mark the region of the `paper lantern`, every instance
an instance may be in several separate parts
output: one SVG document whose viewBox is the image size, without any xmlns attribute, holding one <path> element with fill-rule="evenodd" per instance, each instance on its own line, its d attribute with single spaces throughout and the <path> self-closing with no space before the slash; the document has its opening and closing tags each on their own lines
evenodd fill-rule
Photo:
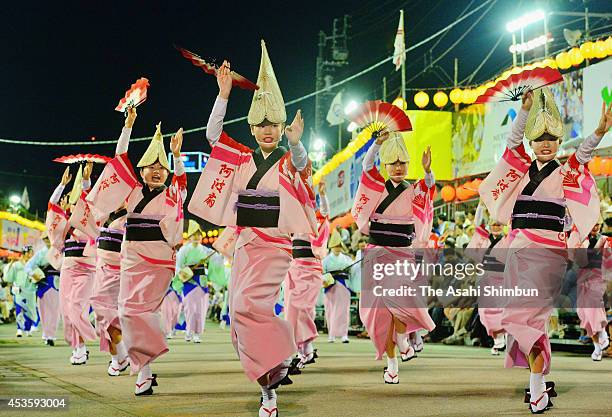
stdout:
<svg viewBox="0 0 612 417">
<path fill-rule="evenodd" d="M 584 60 L 584 58 L 580 50 L 580 49 L 575 47 L 570 50 L 568 54 L 569 54 L 570 61 L 573 66 L 579 66 Z"/>
<path fill-rule="evenodd" d="M 428 94 L 423 91 L 420 91 L 414 95 L 414 102 L 419 108 L 423 108 L 427 106 L 429 102 L 429 98 Z"/>
<path fill-rule="evenodd" d="M 395 106 L 403 110 L 406 110 L 407 108 L 407 104 L 406 100 L 402 97 L 398 97 L 391 103 Z"/>
<path fill-rule="evenodd" d="M 580 50 L 582 54 L 585 59 L 590 59 L 594 57 L 595 50 L 595 46 L 593 42 L 589 41 L 587 41 L 580 45 Z"/>
<path fill-rule="evenodd" d="M 607 55 L 612 55 L 612 36 L 608 37 L 606 41 L 605 40 L 606 51 Z"/>
<path fill-rule="evenodd" d="M 450 101 L 454 104 L 458 104 L 462 102 L 462 90 L 457 88 L 454 89 L 450 91 Z"/>
<path fill-rule="evenodd" d="M 463 185 L 456 188 L 456 192 L 457 198 L 461 201 L 463 201 L 469 199 L 471 196 L 471 192 L 468 190 L 467 190 Z"/>
<path fill-rule="evenodd" d="M 601 157 L 597 156 L 596 155 L 588 164 L 588 168 L 592 174 L 592 175 L 597 176 L 601 175 L 602 173 L 602 162 Z"/>
<path fill-rule="evenodd" d="M 545 67 L 548 67 L 556 69 L 557 68 L 557 64 L 555 60 L 550 58 L 547 58 L 542 61 L 542 62 Z"/>
<path fill-rule="evenodd" d="M 467 104 L 471 104 L 475 102 L 477 97 L 477 95 L 476 90 L 471 89 L 467 89 L 463 91 L 463 95 L 462 99 L 463 103 Z"/>
<path fill-rule="evenodd" d="M 567 69 L 571 66 L 571 62 L 569 56 L 567 52 L 560 52 L 556 57 L 556 61 L 558 65 L 558 68 L 563 69 Z"/>
<path fill-rule="evenodd" d="M 612 158 L 604 158 L 601 163 L 602 169 L 602 174 L 607 176 L 611 176 L 612 174 Z"/>
<path fill-rule="evenodd" d="M 449 185 L 445 185 L 441 190 L 441 197 L 445 202 L 449 202 L 453 200 L 454 200 L 456 194 L 455 189 L 453 186 Z"/>
<path fill-rule="evenodd" d="M 448 97 L 446 93 L 442 91 L 439 91 L 435 93 L 433 97 L 433 101 L 436 106 L 440 108 L 444 107 L 448 102 Z"/>
<path fill-rule="evenodd" d="M 607 53 L 605 41 L 601 40 L 598 40 L 595 44 L 595 49 L 594 54 L 596 58 L 601 59 L 606 57 Z"/>
</svg>

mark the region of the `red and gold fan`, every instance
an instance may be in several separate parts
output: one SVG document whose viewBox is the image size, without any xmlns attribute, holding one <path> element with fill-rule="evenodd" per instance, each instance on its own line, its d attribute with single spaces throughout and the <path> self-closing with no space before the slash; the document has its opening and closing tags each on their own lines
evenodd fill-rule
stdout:
<svg viewBox="0 0 612 417">
<path fill-rule="evenodd" d="M 195 53 L 180 47 L 176 46 L 174 47 L 180 52 L 182 56 L 190 61 L 193 65 L 202 69 L 205 73 L 216 76 L 218 66 L 207 62 L 205 60 Z M 259 86 L 238 73 L 231 71 L 232 81 L 232 85 L 242 89 L 255 91 L 259 89 Z"/>
<path fill-rule="evenodd" d="M 104 164 L 110 161 L 112 159 L 106 156 L 95 154 L 78 154 L 72 155 L 62 156 L 54 159 L 53 161 L 62 163 L 69 164 L 84 162 L 91 162 Z"/>
<path fill-rule="evenodd" d="M 131 85 L 130 89 L 127 90 L 123 98 L 119 102 L 115 109 L 117 111 L 121 112 L 125 112 L 128 106 L 137 107 L 146 100 L 147 96 L 147 89 L 150 85 L 148 79 L 144 78 L 139 78 L 136 82 Z"/>
<path fill-rule="evenodd" d="M 558 70 L 548 67 L 535 67 L 537 68 L 524 69 L 520 72 L 513 74 L 502 80 L 499 80 L 494 86 L 490 87 L 481 95 L 477 97 L 475 104 L 511 101 L 520 101 L 523 93 L 529 90 L 532 90 L 562 81 L 562 75 Z"/>
<path fill-rule="evenodd" d="M 386 130 L 390 132 L 403 132 L 412 130 L 412 126 L 408 117 L 404 111 L 398 107 L 390 103 L 378 100 L 374 101 L 367 101 L 348 114 L 349 119 L 364 131 L 368 132 L 373 136 L 377 136 L 381 131 Z"/>
</svg>

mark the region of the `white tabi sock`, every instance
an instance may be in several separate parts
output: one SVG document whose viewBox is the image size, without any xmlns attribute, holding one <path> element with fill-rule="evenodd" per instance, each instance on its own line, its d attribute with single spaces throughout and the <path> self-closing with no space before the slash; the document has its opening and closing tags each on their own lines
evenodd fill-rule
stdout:
<svg viewBox="0 0 612 417">
<path fill-rule="evenodd" d="M 398 372 L 398 361 L 397 357 L 393 358 L 391 358 L 387 357 L 387 369 L 391 374 L 396 375 Z"/>
<path fill-rule="evenodd" d="M 77 347 L 75 355 L 77 356 L 81 356 L 86 354 L 86 345 L 84 344 L 82 344 Z"/>
<path fill-rule="evenodd" d="M 401 353 L 402 352 L 406 352 L 408 351 L 410 346 L 408 342 L 407 335 L 404 333 L 397 333 L 396 331 L 396 343 Z"/>
<path fill-rule="evenodd" d="M 263 407 L 268 408 L 268 409 L 276 407 L 276 403 L 277 397 L 276 393 L 274 389 L 269 389 L 265 387 L 261 386 L 262 398 L 262 403 Z"/>
<path fill-rule="evenodd" d="M 121 341 L 116 345 L 117 359 L 120 361 L 124 361 L 128 356 L 127 350 L 123 341 Z"/>
<path fill-rule="evenodd" d="M 313 342 L 309 342 L 303 345 L 304 353 L 305 356 L 310 354 L 314 351 L 312 343 Z"/>
<path fill-rule="evenodd" d="M 140 384 L 144 382 L 147 378 L 151 378 L 152 376 L 152 372 L 149 365 L 148 364 L 144 366 L 143 366 L 139 372 L 138 375 L 137 379 L 137 383 Z"/>
<path fill-rule="evenodd" d="M 542 373 L 530 373 L 530 392 L 531 400 L 534 401 L 538 399 L 542 394 L 545 390 L 545 386 L 544 377 Z"/>
</svg>

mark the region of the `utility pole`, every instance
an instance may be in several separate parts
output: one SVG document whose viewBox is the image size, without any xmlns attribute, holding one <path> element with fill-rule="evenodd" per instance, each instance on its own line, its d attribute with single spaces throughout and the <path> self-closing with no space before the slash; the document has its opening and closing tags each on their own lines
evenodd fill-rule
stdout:
<svg viewBox="0 0 612 417">
<path fill-rule="evenodd" d="M 349 64 L 348 58 L 349 56 L 348 43 L 350 24 L 350 15 L 344 15 L 343 18 L 335 18 L 333 22 L 332 35 L 327 35 L 324 31 L 320 31 L 318 37 L 318 55 L 316 61 L 316 72 L 315 89 L 318 91 L 329 87 L 335 80 L 336 70 Z M 330 89 L 316 95 L 315 100 L 315 131 L 318 135 L 325 127 L 326 114 L 334 96 L 335 92 Z M 339 134 L 341 138 L 341 130 Z"/>
</svg>

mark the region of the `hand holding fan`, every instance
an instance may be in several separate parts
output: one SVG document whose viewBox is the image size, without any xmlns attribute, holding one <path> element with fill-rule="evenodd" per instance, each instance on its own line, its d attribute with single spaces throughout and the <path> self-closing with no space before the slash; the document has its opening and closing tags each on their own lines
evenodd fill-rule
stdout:
<svg viewBox="0 0 612 417">
<path fill-rule="evenodd" d="M 128 106 L 136 107 L 146 100 L 147 96 L 147 89 L 150 85 L 148 79 L 144 78 L 139 78 L 136 82 L 131 85 L 130 89 L 127 90 L 123 98 L 119 102 L 115 110 L 121 112 L 125 112 Z"/>
<path fill-rule="evenodd" d="M 87 162 L 100 163 L 104 164 L 110 161 L 112 159 L 106 156 L 95 154 L 78 154 L 72 155 L 62 156 L 54 159 L 53 161 L 68 164 L 83 162 Z"/>
<path fill-rule="evenodd" d="M 518 73 L 512 74 L 505 79 L 499 81 L 493 86 L 489 88 L 481 95 L 476 99 L 475 104 L 510 101 L 520 101 L 523 93 L 528 90 L 534 90 L 563 80 L 561 73 L 556 69 L 548 67 L 535 67 L 537 68 L 525 69 Z"/>
<path fill-rule="evenodd" d="M 398 107 L 392 104 L 378 100 L 374 101 L 367 101 L 349 114 L 350 120 L 366 131 L 375 136 L 384 130 L 390 132 L 397 132 L 412 131 L 412 126 L 410 120 L 404 111 Z"/>
<path fill-rule="evenodd" d="M 195 66 L 199 67 L 208 74 L 215 76 L 219 66 L 207 62 L 198 55 L 193 52 L 177 46 L 174 47 L 180 52 L 182 56 L 189 60 Z M 232 82 L 232 86 L 236 86 L 242 89 L 255 91 L 259 89 L 259 86 L 238 73 L 231 71 Z"/>
</svg>

